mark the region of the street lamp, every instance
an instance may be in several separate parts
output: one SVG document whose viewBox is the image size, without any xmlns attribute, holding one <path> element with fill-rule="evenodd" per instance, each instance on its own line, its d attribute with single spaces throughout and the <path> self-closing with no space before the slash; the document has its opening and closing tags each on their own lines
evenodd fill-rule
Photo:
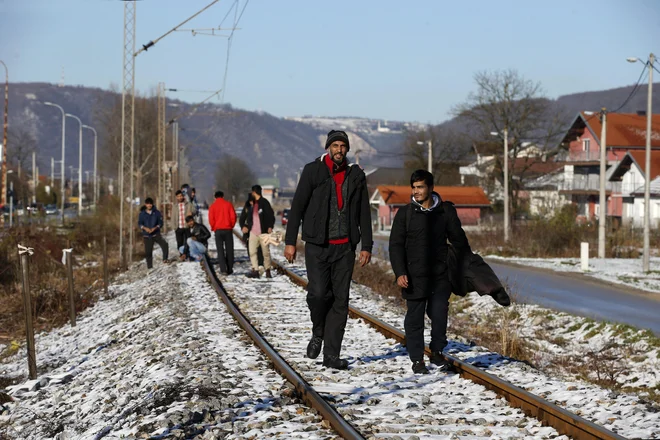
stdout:
<svg viewBox="0 0 660 440">
<path fill-rule="evenodd" d="M 510 220 L 509 215 L 509 186 L 508 145 L 508 127 L 505 127 L 503 131 L 504 151 L 504 166 L 503 164 L 504 180 L 504 241 L 508 243 L 509 237 L 509 224 Z M 494 136 L 500 136 L 500 132 L 491 132 L 490 134 Z"/>
<path fill-rule="evenodd" d="M 82 215 L 81 214 L 82 208 L 82 124 L 81 120 L 77 116 L 67 113 L 66 112 L 66 116 L 73 118 L 77 120 L 79 124 L 79 156 L 78 179 L 78 216 Z"/>
<path fill-rule="evenodd" d="M 64 224 L 64 211 L 66 195 L 65 190 L 65 131 L 66 123 L 65 112 L 62 107 L 56 104 L 49 102 L 44 102 L 44 105 L 56 107 L 61 111 L 62 115 L 62 143 L 61 148 L 62 152 L 61 165 L 61 192 L 60 196 L 61 200 L 61 223 Z"/>
<path fill-rule="evenodd" d="M 432 142 L 430 139 L 427 141 L 428 147 L 428 162 L 427 169 L 429 173 L 432 173 Z M 419 145 L 423 145 L 425 143 L 422 141 L 417 141 L 418 146 Z"/>
<path fill-rule="evenodd" d="M 644 203 L 644 221 L 643 244 L 643 271 L 647 273 L 650 269 L 650 202 L 651 158 L 651 143 L 652 103 L 652 88 L 653 72 L 655 57 L 652 52 L 645 63 L 636 57 L 627 58 L 628 62 L 634 63 L 638 61 L 643 63 L 648 66 L 649 74 L 649 78 L 647 100 L 647 110 L 646 114 L 647 118 L 645 158 L 645 180 Z"/>
<path fill-rule="evenodd" d="M 94 168 L 93 172 L 94 180 L 93 190 L 94 192 L 93 201 L 95 209 L 97 205 L 98 189 L 97 166 L 97 134 L 96 130 L 92 127 L 87 125 L 83 125 L 83 127 L 91 130 L 94 134 Z"/>
</svg>

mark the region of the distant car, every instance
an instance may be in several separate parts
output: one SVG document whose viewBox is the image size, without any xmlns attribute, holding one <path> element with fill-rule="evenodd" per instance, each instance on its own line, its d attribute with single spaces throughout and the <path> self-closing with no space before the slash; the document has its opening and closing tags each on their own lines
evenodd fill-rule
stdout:
<svg viewBox="0 0 660 440">
<path fill-rule="evenodd" d="M 282 211 L 282 213 L 281 222 L 282 226 L 286 226 L 288 223 L 288 218 L 290 210 L 291 209 L 287 208 Z"/>
<path fill-rule="evenodd" d="M 41 203 L 32 203 L 34 204 L 30 204 L 27 208 L 28 212 L 32 215 L 38 214 L 42 212 L 44 212 L 44 205 Z"/>
<path fill-rule="evenodd" d="M 49 204 L 45 206 L 45 211 L 46 215 L 57 215 L 58 213 L 58 209 L 56 205 L 54 204 Z"/>
</svg>

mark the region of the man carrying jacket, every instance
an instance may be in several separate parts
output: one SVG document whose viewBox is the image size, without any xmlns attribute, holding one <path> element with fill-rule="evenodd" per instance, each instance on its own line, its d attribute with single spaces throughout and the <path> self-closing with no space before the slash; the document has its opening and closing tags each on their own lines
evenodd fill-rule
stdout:
<svg viewBox="0 0 660 440">
<path fill-rule="evenodd" d="M 262 187 L 259 185 L 253 185 L 251 194 L 254 199 L 253 205 L 251 211 L 247 215 L 247 226 L 242 228 L 243 233 L 249 233 L 248 246 L 252 269 L 246 276 L 250 278 L 260 278 L 257 252 L 260 247 L 264 257 L 264 267 L 267 278 L 272 278 L 271 271 L 271 264 L 269 244 L 260 237 L 263 234 L 270 234 L 273 230 L 275 222 L 275 217 L 274 212 L 268 200 L 262 197 Z"/>
<path fill-rule="evenodd" d="M 225 194 L 221 191 L 215 191 L 215 200 L 209 209 L 208 214 L 209 225 L 213 233 L 214 231 L 220 269 L 223 274 L 227 275 L 233 273 L 234 256 L 233 237 L 232 230 L 236 223 L 236 213 L 232 204 L 223 198 Z"/>
<path fill-rule="evenodd" d="M 348 314 L 349 289 L 355 260 L 355 253 L 358 243 L 362 243 L 359 260 L 362 267 L 370 262 L 373 243 L 366 177 L 361 167 L 347 163 L 346 156 L 350 148 L 348 136 L 344 131 L 330 130 L 325 145 L 326 153 L 304 167 L 290 210 L 285 239 L 285 257 L 290 263 L 295 259 L 298 230 L 302 220 L 302 238 L 305 242 L 305 258 L 308 280 L 307 302 L 312 322 L 312 337 L 307 347 L 307 356 L 313 359 L 317 358 L 325 341 L 323 366 L 338 369 L 348 369 L 348 361 L 339 357 Z"/>
<path fill-rule="evenodd" d="M 145 200 L 145 206 L 139 215 L 138 224 L 143 236 L 145 251 L 145 257 L 148 269 L 151 269 L 153 265 L 153 257 L 152 255 L 154 242 L 158 244 L 161 248 L 163 256 L 163 262 L 168 263 L 168 242 L 161 237 L 161 230 L 163 226 L 163 218 L 161 213 L 154 207 L 152 198 L 148 197 Z"/>
<path fill-rule="evenodd" d="M 443 202 L 439 195 L 433 191 L 433 174 L 424 170 L 416 170 L 411 176 L 412 199 L 411 203 L 399 209 L 393 222 L 389 244 L 389 251 L 392 268 L 395 274 L 397 283 L 402 289 L 402 295 L 407 303 L 407 311 L 404 324 L 408 354 L 411 360 L 413 372 L 417 374 L 428 374 L 429 372 L 424 362 L 424 314 L 428 314 L 432 324 L 430 348 L 432 352 L 430 361 L 444 371 L 452 370 L 451 364 L 443 357 L 442 352 L 448 343 L 446 335 L 449 299 L 452 290 L 450 282 L 447 260 L 448 242 L 453 246 L 457 261 L 463 261 L 464 254 L 469 251 L 469 243 L 463 230 L 455 208 L 451 202 Z"/>
<path fill-rule="evenodd" d="M 203 224 L 195 222 L 193 215 L 186 217 L 186 222 L 189 232 L 189 236 L 186 241 L 186 245 L 179 248 L 181 254 L 180 258 L 183 262 L 188 254 L 189 258 L 194 261 L 201 261 L 207 251 L 208 245 L 208 240 L 211 236 L 211 234 L 207 228 Z"/>
</svg>

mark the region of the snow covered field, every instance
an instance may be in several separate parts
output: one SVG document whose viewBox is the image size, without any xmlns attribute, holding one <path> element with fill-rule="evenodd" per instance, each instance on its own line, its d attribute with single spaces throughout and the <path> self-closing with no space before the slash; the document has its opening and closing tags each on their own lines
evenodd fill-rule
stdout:
<svg viewBox="0 0 660 440">
<path fill-rule="evenodd" d="M 67 326 L 36 336 L 39 380 L 25 381 L 25 349 L 0 364 L 0 375 L 23 378 L 19 384 L 6 389 L 15 401 L 0 406 L 0 433 L 10 438 L 193 438 L 332 438 L 335 434 L 323 426 L 319 418 L 294 399 L 290 388 L 239 329 L 207 283 L 199 263 L 181 263 L 169 266 L 158 265 L 148 274 L 143 263 L 116 279 L 110 290 L 112 298 L 103 299 L 79 316 L 77 328 Z M 320 361 L 302 357 L 311 330 L 303 292 L 280 275 L 272 280 L 250 280 L 242 276 L 249 268 L 244 262 L 224 282 L 247 307 L 261 306 L 262 321 L 274 335 L 291 333 L 278 347 L 323 393 L 333 396 L 334 403 L 350 419 L 380 439 L 399 428 L 399 438 L 556 438 L 557 433 L 509 407 L 504 401 L 453 374 L 434 373 L 424 377 L 413 377 L 405 349 L 377 334 L 358 321 L 349 320 L 343 353 L 351 358 L 352 369 L 343 373 L 322 368 Z M 633 395 L 615 393 L 580 381 L 548 376 L 522 363 L 465 343 L 458 337 L 449 345 L 449 353 L 483 368 L 629 438 L 660 438 L 660 412 L 657 406 Z M 550 359 L 550 354 L 583 355 L 582 345 L 595 347 L 624 336 L 612 329 L 602 328 L 588 339 L 595 328 L 582 319 L 527 305 L 515 310 L 525 318 L 523 337 L 541 342 L 535 330 L 549 320 L 570 344 L 539 344 L 539 360 Z M 352 304 L 401 328 L 404 310 L 362 286 L 353 285 Z M 658 349 L 647 348 L 648 355 L 629 367 L 637 383 L 658 387 Z M 486 317 L 498 314 L 498 307 L 491 299 L 470 295 L 458 313 Z M 281 248 L 273 248 L 274 257 L 281 255 Z M 264 319 L 271 312 L 278 320 Z M 287 307 L 274 306 L 282 299 Z M 416 428 L 404 424 L 414 420 Z"/>
</svg>

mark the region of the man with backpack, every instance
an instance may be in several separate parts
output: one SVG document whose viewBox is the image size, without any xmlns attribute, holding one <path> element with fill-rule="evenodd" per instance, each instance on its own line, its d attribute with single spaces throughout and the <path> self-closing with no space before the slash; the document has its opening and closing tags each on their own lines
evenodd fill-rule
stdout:
<svg viewBox="0 0 660 440">
<path fill-rule="evenodd" d="M 411 203 L 399 209 L 393 222 L 389 243 L 389 255 L 398 286 L 402 288 L 402 295 L 407 303 L 407 311 L 404 324 L 408 354 L 413 364 L 412 369 L 415 374 L 429 374 L 424 361 L 424 315 L 428 314 L 432 324 L 430 348 L 432 352 L 430 361 L 442 371 L 452 371 L 452 364 L 441 355 L 448 342 L 446 333 L 447 327 L 449 300 L 452 290 L 447 259 L 450 243 L 455 254 L 456 261 L 462 262 L 465 254 L 470 251 L 469 243 L 452 202 L 443 202 L 439 194 L 433 191 L 433 175 L 425 170 L 417 170 L 412 173 L 410 181 L 412 192 Z"/>
</svg>

